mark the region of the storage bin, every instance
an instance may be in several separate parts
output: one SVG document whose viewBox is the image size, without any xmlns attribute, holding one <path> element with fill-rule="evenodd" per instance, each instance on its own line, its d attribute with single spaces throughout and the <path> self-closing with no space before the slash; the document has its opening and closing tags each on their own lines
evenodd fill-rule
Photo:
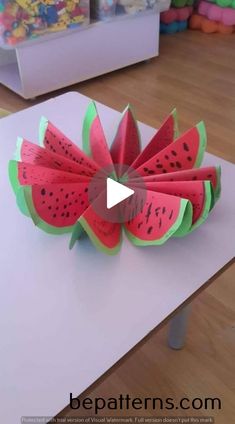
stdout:
<svg viewBox="0 0 235 424">
<path fill-rule="evenodd" d="M 0 0 L 0 35 L 1 43 L 5 43 L 9 45 L 14 45 L 20 42 L 40 36 L 47 33 L 56 32 L 73 28 L 88 24 L 90 15 L 89 0 Z"/>
</svg>

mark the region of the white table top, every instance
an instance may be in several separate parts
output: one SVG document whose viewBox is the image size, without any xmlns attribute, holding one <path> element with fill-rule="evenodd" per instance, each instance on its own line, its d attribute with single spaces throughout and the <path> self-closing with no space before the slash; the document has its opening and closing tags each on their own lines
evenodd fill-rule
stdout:
<svg viewBox="0 0 235 424">
<path fill-rule="evenodd" d="M 125 241 L 119 254 L 113 258 L 97 252 L 88 239 L 77 245 L 71 252 L 68 248 L 69 235 L 61 236 L 48 235 L 33 226 L 31 220 L 22 215 L 17 208 L 14 195 L 8 182 L 7 164 L 13 155 L 17 136 L 21 135 L 28 139 L 37 142 L 39 118 L 44 115 L 75 141 L 81 140 L 81 124 L 89 99 L 76 93 L 69 93 L 0 120 L 0 234 L 1 238 L 0 261 L 0 404 L 0 417 L 3 424 L 17 424 L 22 416 L 55 415 L 69 403 L 69 392 L 78 395 L 90 385 L 199 288 L 234 256 L 235 224 L 234 184 L 235 166 L 208 153 L 203 164 L 222 166 L 222 197 L 204 225 L 184 239 L 172 239 L 160 247 L 138 248 Z M 98 103 L 98 109 L 110 140 L 114 132 L 118 112 Z M 141 130 L 144 144 L 148 141 L 154 130 L 141 123 Z"/>
</svg>

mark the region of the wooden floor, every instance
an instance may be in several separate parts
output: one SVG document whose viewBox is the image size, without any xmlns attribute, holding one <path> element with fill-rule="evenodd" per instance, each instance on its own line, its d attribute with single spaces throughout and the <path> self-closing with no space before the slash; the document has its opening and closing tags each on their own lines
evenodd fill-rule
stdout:
<svg viewBox="0 0 235 424">
<path fill-rule="evenodd" d="M 123 109 L 127 103 L 133 104 L 138 119 L 152 126 L 158 127 L 166 114 L 175 106 L 179 109 L 181 131 L 185 130 L 201 119 L 205 121 L 208 132 L 208 151 L 234 162 L 235 152 L 235 36 L 206 35 L 196 32 L 187 31 L 180 34 L 162 37 L 160 43 L 160 57 L 149 62 L 136 65 L 69 88 L 80 92 L 119 110 Z M 235 265 L 220 277 L 193 302 L 193 310 L 189 328 L 187 344 L 183 351 L 172 351 L 166 347 L 166 327 L 154 333 L 148 341 L 142 345 L 120 365 L 106 375 L 85 395 L 110 397 L 128 393 L 134 396 L 151 397 L 174 397 L 178 399 L 185 396 L 192 399 L 196 397 L 220 397 L 222 402 L 222 411 L 195 411 L 191 409 L 186 411 L 158 411 L 154 413 L 150 410 L 140 415 L 196 416 L 212 416 L 216 418 L 216 424 L 230 424 L 234 423 L 235 403 Z M 51 96 L 44 96 L 34 101 L 24 101 L 0 85 L 0 106 L 14 112 L 30 106 Z M 120 411 L 119 416 L 139 415 L 131 411 L 124 413 Z M 60 416 L 76 416 L 67 409 Z M 101 415 L 114 415 L 105 409 Z M 62 90 L 52 94 L 57 95 L 68 90 Z M 83 410 L 79 415 L 85 415 Z"/>
</svg>

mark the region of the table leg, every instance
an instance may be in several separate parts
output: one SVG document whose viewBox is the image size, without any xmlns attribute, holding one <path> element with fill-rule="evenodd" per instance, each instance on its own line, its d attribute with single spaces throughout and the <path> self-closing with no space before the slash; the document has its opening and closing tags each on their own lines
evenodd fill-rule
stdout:
<svg viewBox="0 0 235 424">
<path fill-rule="evenodd" d="M 191 306 L 192 305 L 187 305 L 177 313 L 175 315 L 171 320 L 169 325 L 168 336 L 168 344 L 170 348 L 175 349 L 181 349 L 184 347 L 187 329 L 188 317 L 190 312 Z"/>
</svg>

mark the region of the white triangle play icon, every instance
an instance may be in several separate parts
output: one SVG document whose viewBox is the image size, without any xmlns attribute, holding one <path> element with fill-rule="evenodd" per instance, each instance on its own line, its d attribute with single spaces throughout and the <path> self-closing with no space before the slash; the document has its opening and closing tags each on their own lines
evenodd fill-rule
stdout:
<svg viewBox="0 0 235 424">
<path fill-rule="evenodd" d="M 134 194 L 134 190 L 131 189 L 117 182 L 110 178 L 107 178 L 107 209 L 110 209 Z"/>
</svg>

